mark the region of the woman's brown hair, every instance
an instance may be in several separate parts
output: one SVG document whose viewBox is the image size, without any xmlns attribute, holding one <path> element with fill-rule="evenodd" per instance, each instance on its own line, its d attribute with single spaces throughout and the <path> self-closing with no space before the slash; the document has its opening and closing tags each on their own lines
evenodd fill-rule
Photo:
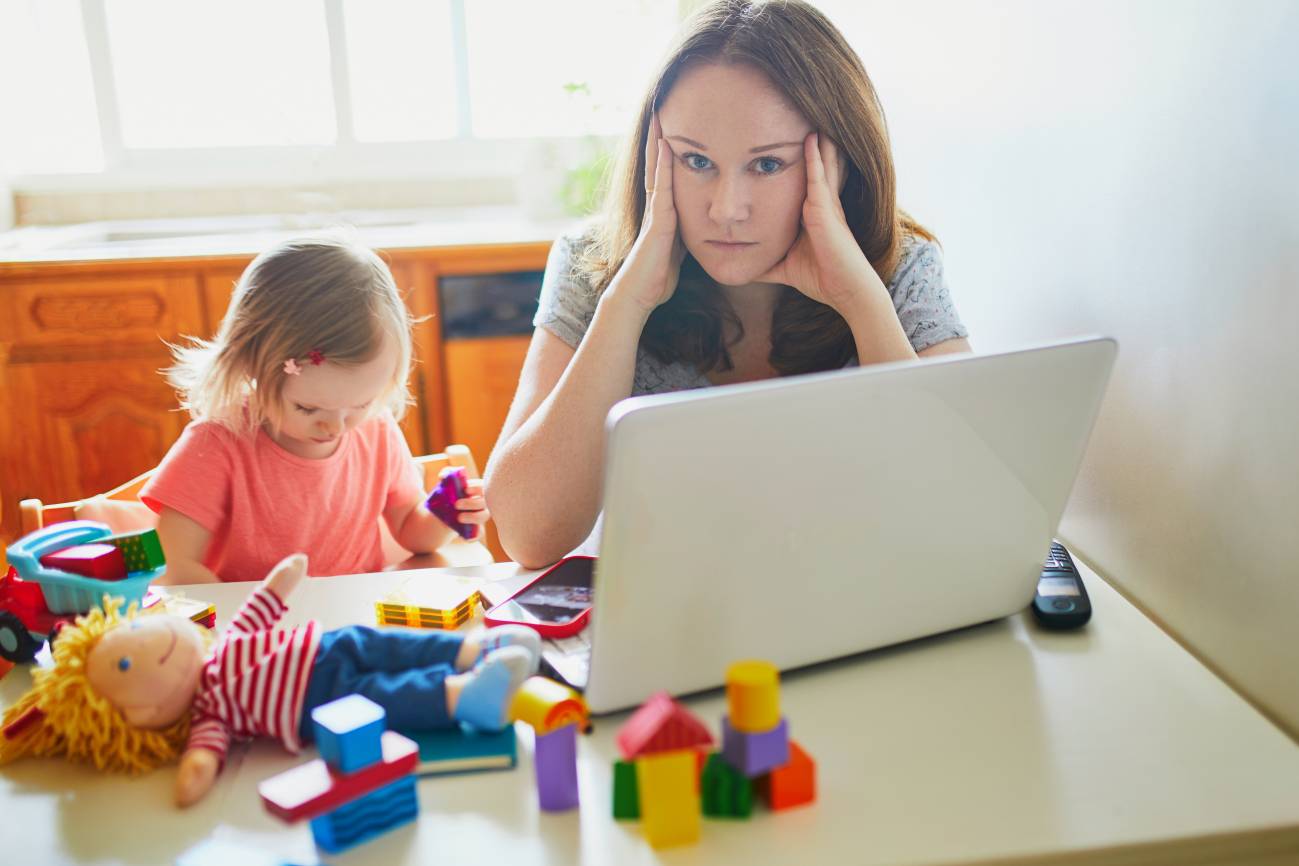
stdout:
<svg viewBox="0 0 1299 866">
<path fill-rule="evenodd" d="M 717 0 L 701 8 L 687 24 L 644 99 L 635 128 L 624 145 L 612 173 L 604 210 L 574 268 L 598 292 L 603 292 L 625 261 L 640 231 L 645 209 L 645 147 L 652 120 L 682 73 L 696 65 L 710 63 L 745 64 L 762 72 L 814 128 L 833 139 L 847 163 L 841 198 L 848 225 L 868 260 L 886 284 L 895 270 L 906 235 L 932 236 L 897 207 L 895 175 L 884 115 L 875 90 L 859 58 L 841 34 L 819 10 L 800 0 Z M 740 323 L 701 266 L 687 253 L 676 293 L 652 313 L 642 336 L 642 346 L 661 361 L 682 361 L 705 371 L 731 368 L 727 343 L 739 339 Z M 841 368 L 855 356 L 855 342 L 846 321 L 834 310 L 787 286 L 773 311 L 771 365 L 783 375 Z"/>
</svg>

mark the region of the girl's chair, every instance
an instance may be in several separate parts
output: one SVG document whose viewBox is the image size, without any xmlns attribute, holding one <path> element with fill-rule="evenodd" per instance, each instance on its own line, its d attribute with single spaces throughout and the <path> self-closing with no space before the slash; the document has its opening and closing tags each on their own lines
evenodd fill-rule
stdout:
<svg viewBox="0 0 1299 866">
<path fill-rule="evenodd" d="M 107 492 L 84 500 L 46 505 L 40 499 L 26 499 L 19 502 L 20 534 L 25 535 L 52 523 L 75 519 L 87 519 L 105 523 L 116 533 L 156 527 L 157 517 L 148 507 L 139 502 L 138 494 L 154 471 L 150 470 Z M 470 478 L 480 478 L 475 461 L 468 447 L 463 445 L 451 445 L 442 453 L 419 456 L 414 459 L 422 470 L 425 489 L 430 491 L 438 482 L 441 469 L 450 466 L 463 468 Z M 494 561 L 491 552 L 479 541 L 463 541 L 457 539 L 446 545 L 434 555 L 438 566 L 462 566 L 486 564 Z M 398 546 L 380 520 L 386 562 L 391 564 L 408 558 L 410 554 Z"/>
</svg>

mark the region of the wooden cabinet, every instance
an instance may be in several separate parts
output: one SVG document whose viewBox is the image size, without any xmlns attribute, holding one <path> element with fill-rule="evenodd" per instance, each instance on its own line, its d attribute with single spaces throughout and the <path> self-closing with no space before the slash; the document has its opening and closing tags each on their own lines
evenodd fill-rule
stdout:
<svg viewBox="0 0 1299 866">
<path fill-rule="evenodd" d="M 0 538 L 11 539 L 17 534 L 17 502 L 35 496 L 48 502 L 72 500 L 106 490 L 157 464 L 188 421 L 159 371 L 171 362 L 166 344 L 188 336 L 214 335 L 238 278 L 251 255 L 198 259 L 0 265 Z M 454 441 L 468 444 L 484 468 L 513 394 L 528 338 L 524 335 L 469 342 L 443 340 L 438 281 L 448 276 L 536 271 L 544 268 L 549 242 L 391 250 L 383 252 L 417 322 L 414 332 L 413 404 L 401 424 L 414 454 L 439 451 Z"/>
</svg>

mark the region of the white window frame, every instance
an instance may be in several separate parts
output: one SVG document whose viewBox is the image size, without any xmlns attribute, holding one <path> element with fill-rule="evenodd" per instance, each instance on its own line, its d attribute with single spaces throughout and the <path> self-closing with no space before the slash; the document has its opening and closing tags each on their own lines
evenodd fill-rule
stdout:
<svg viewBox="0 0 1299 866">
<path fill-rule="evenodd" d="M 361 142 L 353 136 L 351 96 L 342 0 L 322 0 L 327 25 L 336 125 L 336 142 L 330 145 L 197 148 L 129 148 L 123 143 L 104 0 L 80 0 L 84 33 L 97 109 L 104 165 L 100 172 L 15 175 L 7 181 L 14 192 L 93 192 L 267 184 L 279 186 L 404 180 L 506 180 L 518 176 L 534 138 L 487 139 L 472 136 L 465 3 L 474 0 L 450 0 L 453 34 L 457 128 L 455 138 L 409 142 Z M 701 0 L 675 0 L 679 19 L 697 6 Z M 548 139 L 560 143 L 577 140 L 573 137 Z"/>
</svg>

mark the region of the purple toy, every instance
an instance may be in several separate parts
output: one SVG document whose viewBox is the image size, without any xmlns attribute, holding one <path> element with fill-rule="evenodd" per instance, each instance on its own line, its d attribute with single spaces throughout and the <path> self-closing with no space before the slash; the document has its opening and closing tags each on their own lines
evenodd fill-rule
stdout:
<svg viewBox="0 0 1299 866">
<path fill-rule="evenodd" d="M 458 512 L 455 506 L 458 500 L 466 496 L 466 477 L 464 468 L 457 467 L 442 477 L 437 485 L 430 493 L 425 502 L 426 508 L 466 540 L 472 540 L 476 535 L 476 525 L 463 523 L 458 520 Z"/>
<path fill-rule="evenodd" d="M 577 807 L 579 802 L 576 756 L 576 744 L 577 724 L 568 724 L 548 734 L 538 734 L 535 739 L 534 761 L 540 809 L 549 812 L 563 811 Z"/>
<path fill-rule="evenodd" d="M 728 716 L 722 715 L 722 754 L 727 763 L 750 778 L 754 778 L 789 763 L 790 755 L 787 720 L 782 718 L 777 726 L 769 731 L 758 733 L 737 732 L 731 725 Z"/>
</svg>

